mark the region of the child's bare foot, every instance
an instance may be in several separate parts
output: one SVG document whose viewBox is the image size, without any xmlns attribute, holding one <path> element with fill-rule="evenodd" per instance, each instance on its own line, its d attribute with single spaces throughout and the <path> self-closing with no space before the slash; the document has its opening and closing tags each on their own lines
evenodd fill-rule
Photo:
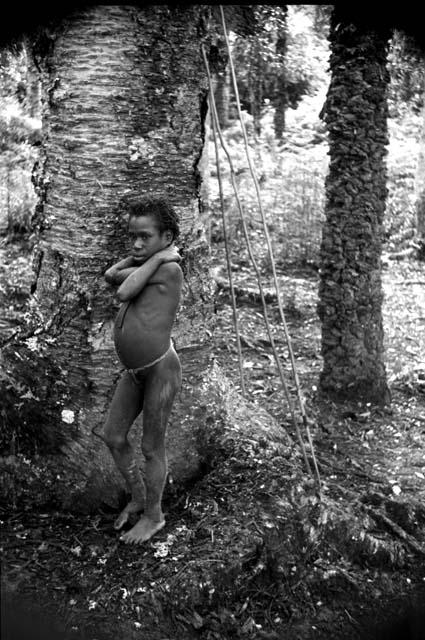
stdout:
<svg viewBox="0 0 425 640">
<path fill-rule="evenodd" d="M 114 528 L 117 530 L 121 529 L 128 520 L 131 514 L 141 512 L 144 508 L 144 503 L 140 501 L 135 500 L 131 500 L 122 511 L 117 518 L 114 523 Z"/>
<path fill-rule="evenodd" d="M 133 544 L 138 544 L 149 540 L 153 535 L 164 527 L 165 523 L 165 519 L 157 521 L 143 515 L 132 529 L 120 536 L 120 540 L 126 543 Z"/>
</svg>

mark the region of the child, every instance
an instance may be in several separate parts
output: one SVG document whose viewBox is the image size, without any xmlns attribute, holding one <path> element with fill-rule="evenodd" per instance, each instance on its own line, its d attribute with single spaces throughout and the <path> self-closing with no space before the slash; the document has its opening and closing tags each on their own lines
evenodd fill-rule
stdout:
<svg viewBox="0 0 425 640">
<path fill-rule="evenodd" d="M 165 525 L 161 504 L 167 469 L 165 442 L 166 427 L 175 395 L 181 384 L 181 365 L 171 341 L 171 332 L 180 298 L 183 278 L 178 250 L 173 243 L 179 234 L 178 216 L 166 200 L 146 198 L 130 206 L 128 230 L 131 242 L 131 254 L 105 271 L 105 278 L 108 283 L 118 286 L 117 295 L 122 304 L 115 321 L 114 337 L 117 353 L 125 369 L 117 385 L 101 437 L 109 448 L 118 468 L 125 479 L 132 498 L 113 525 L 120 530 L 132 513 L 144 512 L 134 527 L 119 538 L 127 543 L 142 543 L 150 538 Z M 143 409 L 142 452 L 145 458 L 145 482 L 144 484 L 127 436 L 132 423 Z"/>
</svg>

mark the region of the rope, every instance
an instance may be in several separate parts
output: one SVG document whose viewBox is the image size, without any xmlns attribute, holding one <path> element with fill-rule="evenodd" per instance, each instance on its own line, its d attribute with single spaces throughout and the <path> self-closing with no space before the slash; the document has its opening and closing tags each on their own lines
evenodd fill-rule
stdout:
<svg viewBox="0 0 425 640">
<path fill-rule="evenodd" d="M 201 48 L 208 79 L 210 92 L 210 103 L 212 107 L 212 112 L 215 123 L 216 130 L 220 139 L 220 143 L 227 157 L 229 164 L 231 180 L 241 220 L 243 232 L 247 246 L 249 256 L 255 272 L 260 294 L 261 301 L 267 332 L 270 342 L 282 385 L 290 411 L 292 422 L 298 438 L 303 455 L 307 470 L 311 475 L 311 469 L 304 444 L 286 383 L 281 363 L 276 348 L 271 329 L 261 276 L 256 259 L 253 253 L 245 218 L 236 183 L 233 162 L 222 134 L 218 118 L 214 96 L 211 76 L 207 59 L 203 45 Z"/>
<path fill-rule="evenodd" d="M 311 450 L 316 479 L 320 488 L 321 484 L 320 475 L 314 451 L 310 430 L 308 424 L 302 392 L 300 384 L 290 337 L 282 305 L 273 252 L 272 245 L 262 204 L 261 194 L 257 177 L 251 158 L 245 124 L 242 115 L 236 76 L 234 68 L 230 45 L 227 34 L 227 30 L 223 8 L 220 4 L 220 10 L 222 21 L 224 36 L 228 53 L 229 63 L 235 95 L 238 114 L 243 135 L 245 150 L 251 175 L 254 183 L 257 199 L 271 264 L 279 312 L 288 349 L 295 384 L 303 423 Z"/>
<path fill-rule="evenodd" d="M 215 152 L 219 189 L 224 240 L 227 268 L 232 306 L 233 316 L 236 338 L 241 387 L 242 394 L 245 396 L 246 392 L 243 373 L 243 366 L 239 325 L 236 306 L 236 301 L 233 282 L 233 278 L 231 266 L 230 254 L 230 250 L 228 241 L 227 228 L 225 217 L 225 210 L 222 185 L 220 163 L 219 159 L 216 126 L 215 119 L 212 117 L 212 126 L 215 150 Z M 210 97 L 210 109 L 212 110 Z"/>
</svg>

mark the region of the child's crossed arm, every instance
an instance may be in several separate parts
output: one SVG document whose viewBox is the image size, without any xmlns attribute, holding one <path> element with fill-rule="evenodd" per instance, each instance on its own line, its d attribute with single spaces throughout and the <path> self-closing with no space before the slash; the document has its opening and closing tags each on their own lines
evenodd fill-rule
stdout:
<svg viewBox="0 0 425 640">
<path fill-rule="evenodd" d="M 129 275 L 130 275 L 138 268 L 135 264 L 132 256 L 128 256 L 110 267 L 105 273 L 104 276 L 107 283 L 113 285 L 121 285 Z"/>
<path fill-rule="evenodd" d="M 117 296 L 121 302 L 125 302 L 139 294 L 154 274 L 162 264 L 170 262 L 179 262 L 181 258 L 175 245 L 171 245 L 149 257 L 142 265 L 134 267 L 129 265 L 134 264 L 131 256 L 122 260 L 114 265 L 105 272 L 105 280 L 111 284 L 120 285 L 117 291 Z"/>
</svg>

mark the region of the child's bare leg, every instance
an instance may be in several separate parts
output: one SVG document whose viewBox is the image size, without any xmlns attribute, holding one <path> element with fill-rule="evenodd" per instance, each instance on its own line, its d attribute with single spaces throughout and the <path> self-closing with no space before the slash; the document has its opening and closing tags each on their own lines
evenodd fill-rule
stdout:
<svg viewBox="0 0 425 640">
<path fill-rule="evenodd" d="M 114 523 L 115 529 L 121 529 L 131 514 L 143 511 L 145 500 L 145 490 L 143 481 L 135 459 L 134 452 L 127 438 L 130 427 L 143 408 L 143 389 L 135 384 L 129 373 L 125 371 L 117 385 L 103 430 L 100 436 L 106 443 L 114 459 L 115 463 L 125 480 L 129 491 L 131 495 L 131 499 Z"/>
<path fill-rule="evenodd" d="M 142 450 L 146 460 L 145 469 L 146 500 L 144 513 L 134 527 L 120 538 L 127 543 L 141 543 L 148 540 L 165 525 L 165 519 L 162 511 L 161 502 L 167 474 L 167 463 L 165 445 L 166 428 L 175 395 L 181 384 L 181 366 L 177 355 L 173 350 L 165 359 L 153 367 L 146 381 L 143 416 L 143 427 Z"/>
</svg>

